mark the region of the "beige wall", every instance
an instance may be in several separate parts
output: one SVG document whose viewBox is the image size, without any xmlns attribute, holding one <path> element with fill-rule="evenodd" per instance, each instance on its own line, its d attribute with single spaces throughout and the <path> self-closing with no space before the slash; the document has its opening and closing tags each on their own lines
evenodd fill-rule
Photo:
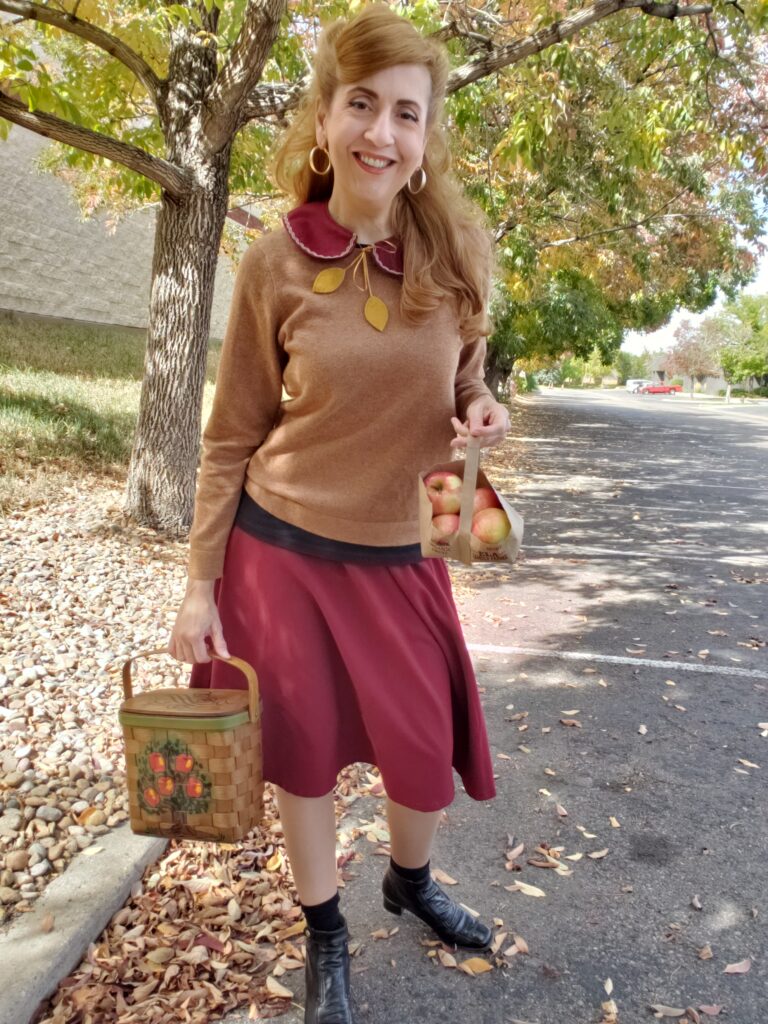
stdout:
<svg viewBox="0 0 768 1024">
<path fill-rule="evenodd" d="M 23 128 L 14 127 L 6 141 L 0 141 L 0 308 L 63 318 L 146 328 L 152 256 L 155 210 L 148 208 L 126 218 L 112 235 L 105 229 L 103 217 L 83 222 L 66 185 L 52 175 L 38 173 L 33 162 L 47 141 Z M 233 282 L 230 261 L 225 257 L 219 257 L 210 334 L 217 339 L 223 335 Z"/>
</svg>

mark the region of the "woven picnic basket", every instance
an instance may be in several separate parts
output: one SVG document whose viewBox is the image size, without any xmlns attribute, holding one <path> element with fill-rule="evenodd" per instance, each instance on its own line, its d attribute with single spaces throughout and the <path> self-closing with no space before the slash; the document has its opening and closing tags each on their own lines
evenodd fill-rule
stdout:
<svg viewBox="0 0 768 1024">
<path fill-rule="evenodd" d="M 168 652 L 160 650 L 137 653 L 123 664 L 122 677 L 124 696 L 118 715 L 124 733 L 131 830 L 135 833 L 168 838 L 226 842 L 239 841 L 261 821 L 263 812 L 263 789 L 258 679 L 251 665 L 237 658 L 223 659 L 209 652 L 213 659 L 225 661 L 242 671 L 248 680 L 248 690 L 170 688 L 133 693 L 131 666 L 135 659 Z"/>
</svg>

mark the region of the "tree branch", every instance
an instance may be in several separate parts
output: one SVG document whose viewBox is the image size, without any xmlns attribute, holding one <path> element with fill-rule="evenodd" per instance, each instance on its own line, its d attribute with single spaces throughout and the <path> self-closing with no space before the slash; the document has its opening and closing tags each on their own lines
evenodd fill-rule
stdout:
<svg viewBox="0 0 768 1024">
<path fill-rule="evenodd" d="M 232 138 L 237 130 L 248 118 L 242 118 L 248 95 L 253 91 L 262 74 L 264 66 L 279 31 L 280 21 L 286 6 L 286 0 L 248 0 L 239 33 L 226 63 L 217 76 L 206 103 L 206 111 L 203 129 L 211 151 L 215 153 L 221 150 Z"/>
<path fill-rule="evenodd" d="M 452 93 L 471 83 L 505 67 L 515 64 L 533 54 L 541 52 L 558 42 L 563 42 L 592 24 L 620 11 L 637 8 L 647 15 L 672 19 L 684 16 L 694 16 L 711 13 L 713 9 L 710 4 L 683 6 L 676 3 L 657 4 L 646 0 L 598 0 L 591 6 L 583 9 L 533 34 L 475 57 L 451 73 L 448 82 L 448 92 Z"/>
<path fill-rule="evenodd" d="M 0 116 L 20 126 L 51 139 L 118 163 L 156 182 L 171 195 L 180 198 L 190 192 L 192 185 L 192 176 L 187 171 L 161 158 L 155 157 L 138 147 L 130 145 L 41 111 L 30 111 L 24 103 L 0 92 Z"/>
<path fill-rule="evenodd" d="M 684 6 L 674 3 L 659 4 L 641 0 L 599 0 L 594 4 L 540 31 L 506 45 L 491 48 L 450 73 L 447 90 L 450 95 L 471 83 L 505 67 L 518 63 L 529 56 L 542 51 L 555 43 L 564 41 L 592 24 L 621 11 L 638 8 L 646 15 L 670 19 L 708 14 L 714 10 L 711 4 Z M 241 124 L 253 119 L 261 119 L 271 116 L 281 119 L 298 104 L 306 82 L 301 81 L 293 84 L 263 83 L 251 91 L 242 110 Z M 437 31 L 449 33 L 447 29 Z"/>
<path fill-rule="evenodd" d="M 102 29 L 72 14 L 37 3 L 20 0 L 0 0 L 0 11 L 18 15 L 23 18 L 45 23 L 79 37 L 99 47 L 121 62 L 141 81 L 156 105 L 161 84 L 161 80 L 139 54 L 121 40 Z"/>
<path fill-rule="evenodd" d="M 699 212 L 693 213 L 673 213 L 663 214 L 664 210 L 689 190 L 683 189 L 664 203 L 655 211 L 643 218 L 608 228 L 598 229 L 584 234 L 542 243 L 536 247 L 540 250 L 550 247 L 558 247 L 564 245 L 586 240 L 600 235 L 604 235 L 633 230 L 649 224 L 658 219 L 696 219 L 706 215 Z"/>
</svg>

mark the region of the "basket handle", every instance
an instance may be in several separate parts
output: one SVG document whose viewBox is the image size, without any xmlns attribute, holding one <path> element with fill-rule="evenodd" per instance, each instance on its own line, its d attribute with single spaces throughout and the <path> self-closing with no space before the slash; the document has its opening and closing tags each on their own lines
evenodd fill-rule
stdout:
<svg viewBox="0 0 768 1024">
<path fill-rule="evenodd" d="M 249 717 L 251 722 L 258 722 L 258 703 L 259 695 L 258 678 L 255 671 L 249 663 L 237 657 L 223 658 L 209 649 L 208 653 L 211 658 L 233 666 L 243 672 L 248 682 L 249 700 Z M 160 655 L 169 655 L 167 648 L 158 649 L 139 652 L 125 661 L 122 668 L 122 679 L 124 698 L 129 699 L 133 694 L 133 688 L 131 674 L 132 663 L 139 658 Z"/>
<path fill-rule="evenodd" d="M 467 441 L 460 511 L 460 519 L 457 533 L 460 559 L 466 564 L 472 564 L 470 541 L 473 505 L 481 452 L 481 439 L 469 436 Z"/>
</svg>

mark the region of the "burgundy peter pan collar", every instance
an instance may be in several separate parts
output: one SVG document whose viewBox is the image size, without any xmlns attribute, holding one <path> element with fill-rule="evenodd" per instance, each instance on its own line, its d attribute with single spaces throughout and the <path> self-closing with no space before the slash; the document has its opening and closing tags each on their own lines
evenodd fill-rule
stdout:
<svg viewBox="0 0 768 1024">
<path fill-rule="evenodd" d="M 327 201 L 316 201 L 303 204 L 284 214 L 282 219 L 287 232 L 299 248 L 313 257 L 330 260 L 342 258 L 353 251 L 357 243 L 357 236 L 348 229 L 337 223 L 330 214 Z M 394 275 L 403 275 L 403 264 L 402 249 L 395 238 L 375 242 L 371 249 L 374 260 L 380 268 Z"/>
</svg>

